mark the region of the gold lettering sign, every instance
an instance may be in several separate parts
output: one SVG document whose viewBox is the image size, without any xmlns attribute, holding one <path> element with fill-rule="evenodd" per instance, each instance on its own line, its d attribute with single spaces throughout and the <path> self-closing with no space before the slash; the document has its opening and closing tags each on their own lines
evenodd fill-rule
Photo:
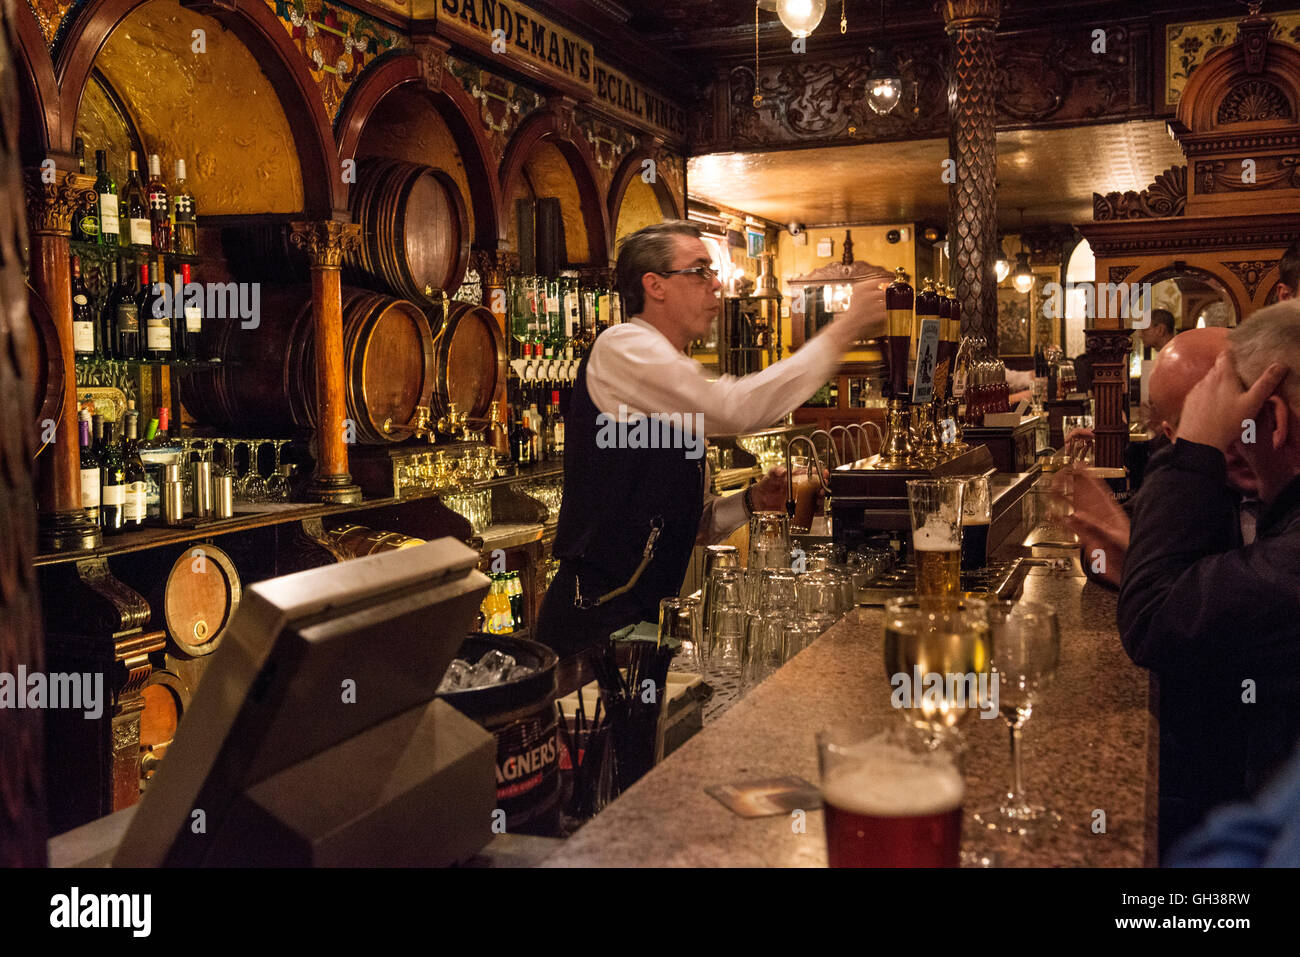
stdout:
<svg viewBox="0 0 1300 957">
<path fill-rule="evenodd" d="M 504 58 L 518 58 L 574 82 L 590 87 L 592 83 L 594 58 L 592 48 L 589 43 L 559 27 L 523 4 L 504 0 L 440 0 L 439 23 L 450 30 L 469 34 L 492 47 L 492 53 Z"/>
<path fill-rule="evenodd" d="M 594 85 L 595 101 L 597 105 L 634 119 L 639 125 L 652 127 L 667 132 L 674 138 L 684 136 L 686 129 L 685 112 L 675 104 L 602 62 L 597 61 L 594 73 Z"/>
</svg>

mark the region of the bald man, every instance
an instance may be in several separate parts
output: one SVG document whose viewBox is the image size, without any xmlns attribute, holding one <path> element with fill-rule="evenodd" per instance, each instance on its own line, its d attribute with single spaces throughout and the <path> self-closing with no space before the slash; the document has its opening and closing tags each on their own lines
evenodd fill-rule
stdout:
<svg viewBox="0 0 1300 957">
<path fill-rule="evenodd" d="M 1119 587 L 1130 538 L 1130 515 L 1115 502 L 1110 489 L 1104 482 L 1081 473 L 1069 476 L 1073 483 L 1073 513 L 1066 518 L 1066 525 L 1080 538 L 1083 566 L 1090 579 L 1114 588 Z M 1204 328 L 1189 330 L 1168 341 L 1157 357 L 1149 385 L 1150 406 L 1164 447 L 1176 439 L 1183 403 L 1192 388 L 1210 372 L 1220 354 L 1226 350 L 1228 330 L 1224 328 Z M 1229 487 L 1252 503 L 1258 488 L 1254 473 L 1235 445 L 1226 455 Z M 1241 513 L 1243 545 L 1253 540 L 1257 510 L 1250 504 Z"/>
</svg>

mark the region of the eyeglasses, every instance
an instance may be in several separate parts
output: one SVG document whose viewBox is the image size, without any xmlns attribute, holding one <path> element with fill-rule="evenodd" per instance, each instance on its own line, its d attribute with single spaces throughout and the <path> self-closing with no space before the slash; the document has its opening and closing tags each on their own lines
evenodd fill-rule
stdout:
<svg viewBox="0 0 1300 957">
<path fill-rule="evenodd" d="M 694 274 L 706 282 L 710 282 L 718 276 L 718 272 L 710 266 L 700 266 L 677 270 L 658 272 L 657 274 L 666 277 L 676 275 L 681 275 Z"/>
</svg>

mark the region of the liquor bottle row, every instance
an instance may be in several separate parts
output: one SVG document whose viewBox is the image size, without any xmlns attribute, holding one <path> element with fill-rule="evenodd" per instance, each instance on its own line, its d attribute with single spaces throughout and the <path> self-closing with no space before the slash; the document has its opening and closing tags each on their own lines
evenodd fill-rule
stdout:
<svg viewBox="0 0 1300 957">
<path fill-rule="evenodd" d="M 507 305 L 511 334 L 520 345 L 520 354 L 525 357 L 549 361 L 581 359 L 598 333 L 610 325 L 623 321 L 621 302 L 617 291 L 603 286 L 582 284 L 576 272 L 568 272 L 556 278 L 537 276 L 514 276 L 507 281 Z"/>
<path fill-rule="evenodd" d="M 132 399 L 120 423 L 108 421 L 83 409 L 79 414 L 81 503 L 90 518 L 102 527 L 105 533 L 113 534 L 144 525 L 146 520 L 159 518 L 159 484 L 149 471 L 159 460 L 170 460 L 180 456 L 180 446 L 169 438 L 168 408 L 160 407 L 156 418 L 150 420 L 143 441 L 139 436 L 139 416 Z"/>
<path fill-rule="evenodd" d="M 109 282 L 102 302 L 97 310 L 87 289 L 79 258 L 74 256 L 72 262 L 73 344 L 75 357 L 80 360 L 150 360 L 164 362 L 205 360 L 201 339 L 203 321 L 202 296 L 185 292 L 193 281 L 189 263 L 181 264 L 168 280 L 163 259 L 133 267 L 123 260 L 110 264 Z"/>
<path fill-rule="evenodd" d="M 149 175 L 147 181 L 139 167 L 137 151 L 129 151 L 127 181 L 120 190 L 109 169 L 107 151 L 95 150 L 96 176 L 94 194 L 74 215 L 72 239 L 107 246 L 118 246 L 153 252 L 195 255 L 197 245 L 197 221 L 195 201 L 186 184 L 186 167 L 183 158 L 176 161 L 174 183 L 168 184 L 162 177 L 160 156 L 149 154 Z M 80 172 L 85 173 L 84 145 L 79 137 L 75 144 Z"/>
<path fill-rule="evenodd" d="M 481 630 L 494 635 L 510 634 L 525 627 L 524 598 L 521 580 L 518 571 L 490 574 L 491 584 L 489 592 L 482 601 L 480 609 Z"/>
<path fill-rule="evenodd" d="M 562 459 L 565 446 L 565 424 L 561 411 L 559 390 L 546 391 L 521 385 L 515 398 L 508 406 L 508 431 L 511 458 L 517 464 L 523 466 Z"/>
</svg>

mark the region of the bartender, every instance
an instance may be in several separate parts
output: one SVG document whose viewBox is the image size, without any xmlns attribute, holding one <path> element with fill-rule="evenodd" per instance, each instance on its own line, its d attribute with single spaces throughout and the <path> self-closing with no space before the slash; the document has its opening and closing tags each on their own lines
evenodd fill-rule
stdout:
<svg viewBox="0 0 1300 957">
<path fill-rule="evenodd" d="M 604 330 L 579 368 L 567 413 L 564 491 L 553 552 L 561 565 L 545 597 L 535 635 L 567 658 L 629 624 L 657 620 L 659 600 L 679 593 L 694 545 L 722 541 L 757 511 L 785 508 L 785 470 L 775 469 L 742 494 L 723 498 L 707 493 L 705 436 L 742 433 L 770 426 L 807 400 L 836 373 L 843 355 L 859 340 L 884 334 L 884 293 L 873 284 L 857 283 L 849 307 L 793 355 L 751 376 L 708 379 L 702 366 L 687 355 L 688 344 L 707 335 L 718 312 L 721 285 L 697 225 L 672 220 L 641 229 L 622 240 L 614 275 L 629 321 Z"/>
</svg>

